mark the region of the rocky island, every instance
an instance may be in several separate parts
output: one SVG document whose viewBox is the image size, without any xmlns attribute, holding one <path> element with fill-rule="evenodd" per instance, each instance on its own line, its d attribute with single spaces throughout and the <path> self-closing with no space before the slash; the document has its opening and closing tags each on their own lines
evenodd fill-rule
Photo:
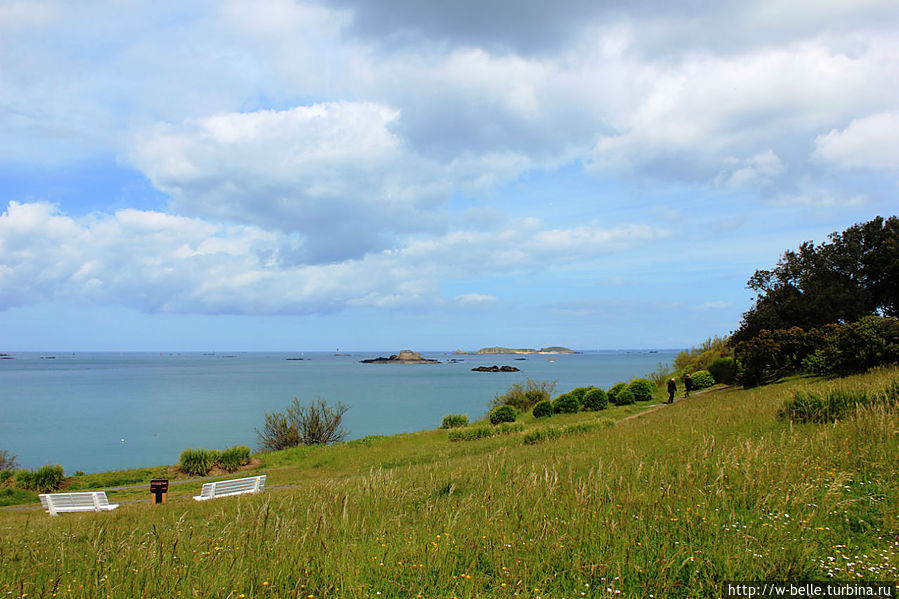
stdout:
<svg viewBox="0 0 899 599">
<path fill-rule="evenodd" d="M 361 363 L 374 364 L 434 364 L 441 363 L 437 360 L 425 359 L 419 353 L 409 350 L 402 350 L 397 354 L 391 355 L 389 358 L 381 357 L 370 359 L 361 360 Z"/>
<path fill-rule="evenodd" d="M 489 367 L 487 366 L 479 366 L 471 369 L 472 371 L 477 372 L 518 372 L 521 370 L 515 367 L 506 365 L 502 366 L 493 365 Z"/>
<path fill-rule="evenodd" d="M 499 346 L 481 348 L 475 352 L 468 352 L 461 350 L 456 350 L 455 355 L 478 355 L 531 354 L 547 355 L 564 354 L 576 354 L 577 352 L 566 347 L 556 346 L 545 347 L 538 350 L 531 348 L 511 348 Z"/>
</svg>

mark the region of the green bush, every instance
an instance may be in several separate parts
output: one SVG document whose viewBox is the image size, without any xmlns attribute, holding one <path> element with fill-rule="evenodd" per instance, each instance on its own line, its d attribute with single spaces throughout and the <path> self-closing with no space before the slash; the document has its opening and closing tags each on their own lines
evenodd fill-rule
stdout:
<svg viewBox="0 0 899 599">
<path fill-rule="evenodd" d="M 246 446 L 242 445 L 238 445 L 222 451 L 218 458 L 217 463 L 222 469 L 228 472 L 233 472 L 239 470 L 241 466 L 247 465 L 250 461 L 250 449 Z"/>
<path fill-rule="evenodd" d="M 0 484 L 7 482 L 11 478 L 12 478 L 15 473 L 13 470 L 9 469 L 0 470 Z"/>
<path fill-rule="evenodd" d="M 629 405 L 634 404 L 636 400 L 632 391 L 627 388 L 623 388 L 617 395 L 615 399 L 615 405 Z"/>
<path fill-rule="evenodd" d="M 618 395 L 621 391 L 627 387 L 627 383 L 622 382 L 614 384 L 608 391 L 607 394 L 609 401 L 617 405 L 616 399 Z"/>
<path fill-rule="evenodd" d="M 530 410 L 540 401 L 549 400 L 556 385 L 555 381 L 550 382 L 544 381 L 539 381 L 528 378 L 524 384 L 514 383 L 504 394 L 497 394 L 492 401 L 489 407 L 491 410 L 504 405 L 510 405 L 522 412 Z"/>
<path fill-rule="evenodd" d="M 449 414 L 443 418 L 441 426 L 442 429 L 449 429 L 466 426 L 468 425 L 468 419 L 467 415 L 461 414 Z"/>
<path fill-rule="evenodd" d="M 721 357 L 717 359 L 709 365 L 708 370 L 716 383 L 731 384 L 736 380 L 737 370 L 737 366 L 733 357 Z"/>
<path fill-rule="evenodd" d="M 592 387 L 579 387 L 572 389 L 569 393 L 576 397 L 577 401 L 582 404 L 584 396 Z"/>
<path fill-rule="evenodd" d="M 627 389 L 630 390 L 634 397 L 635 401 L 648 401 L 652 399 L 655 388 L 649 380 L 641 378 L 636 378 L 628 384 Z"/>
<path fill-rule="evenodd" d="M 491 424 L 496 425 L 505 422 L 515 422 L 520 412 L 514 407 L 509 405 L 505 405 L 496 408 L 490 412 L 489 417 Z"/>
<path fill-rule="evenodd" d="M 563 394 L 557 397 L 552 403 L 554 413 L 577 413 L 580 409 L 580 403 L 577 396 L 570 392 L 569 393 Z"/>
<path fill-rule="evenodd" d="M 50 492 L 58 490 L 64 478 L 64 472 L 62 466 L 58 465 L 46 465 L 35 471 L 22 470 L 17 473 L 16 480 L 17 485 L 23 488 L 43 492 Z"/>
<path fill-rule="evenodd" d="M 606 392 L 598 388 L 591 388 L 584 396 L 582 403 L 582 409 L 586 411 L 595 411 L 607 409 L 609 402 Z"/>
<path fill-rule="evenodd" d="M 535 418 L 551 417 L 553 413 L 553 407 L 551 402 L 547 400 L 544 400 L 537 403 L 533 408 L 532 413 Z"/>
<path fill-rule="evenodd" d="M 715 384 L 715 380 L 710 372 L 706 370 L 700 370 L 695 372 L 691 375 L 693 382 L 693 389 L 702 389 L 711 387 Z"/>
<path fill-rule="evenodd" d="M 213 467 L 219 459 L 219 454 L 216 450 L 197 449 L 187 448 L 180 454 L 179 461 L 181 471 L 187 474 L 198 476 L 205 476 Z"/>
</svg>

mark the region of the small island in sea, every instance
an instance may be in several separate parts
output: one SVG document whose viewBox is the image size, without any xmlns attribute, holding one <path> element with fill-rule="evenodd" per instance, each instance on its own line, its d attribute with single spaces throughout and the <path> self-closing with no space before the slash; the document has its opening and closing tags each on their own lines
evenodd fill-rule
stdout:
<svg viewBox="0 0 899 599">
<path fill-rule="evenodd" d="M 480 355 L 529 354 L 549 355 L 562 354 L 575 354 L 580 352 L 561 346 L 555 346 L 545 347 L 538 350 L 531 348 L 513 348 L 498 346 L 481 348 L 475 352 L 469 352 L 461 350 L 454 352 L 455 355 Z"/>
<path fill-rule="evenodd" d="M 392 355 L 388 358 L 383 357 L 361 360 L 362 363 L 373 364 L 436 364 L 441 363 L 437 360 L 427 359 L 422 357 L 419 353 L 409 350 L 402 350 L 397 354 Z"/>
</svg>

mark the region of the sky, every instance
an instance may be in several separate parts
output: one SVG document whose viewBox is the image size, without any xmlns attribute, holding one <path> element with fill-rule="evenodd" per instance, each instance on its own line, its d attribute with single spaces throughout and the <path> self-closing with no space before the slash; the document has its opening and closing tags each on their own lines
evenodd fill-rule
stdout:
<svg viewBox="0 0 899 599">
<path fill-rule="evenodd" d="M 755 270 L 773 267 L 783 252 L 860 222 L 897 213 L 899 176 L 899 13 L 894 0 L 624 1 L 372 0 L 169 2 L 59 2 L 0 0 L 0 351 L 441 350 L 562 345 L 577 349 L 684 348 L 735 329 L 753 299 L 745 284 Z"/>
</svg>

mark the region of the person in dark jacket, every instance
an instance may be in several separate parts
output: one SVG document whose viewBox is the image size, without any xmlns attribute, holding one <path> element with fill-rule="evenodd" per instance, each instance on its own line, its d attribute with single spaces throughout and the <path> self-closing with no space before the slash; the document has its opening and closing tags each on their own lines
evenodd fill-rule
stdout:
<svg viewBox="0 0 899 599">
<path fill-rule="evenodd" d="M 674 400 L 674 397 L 677 391 L 677 387 L 675 378 L 671 378 L 668 383 L 667 388 L 669 396 L 667 403 L 672 404 Z"/>
<path fill-rule="evenodd" d="M 685 374 L 684 379 L 684 383 L 685 393 L 684 397 L 689 397 L 690 393 L 693 388 L 693 382 L 690 374 Z"/>
</svg>

